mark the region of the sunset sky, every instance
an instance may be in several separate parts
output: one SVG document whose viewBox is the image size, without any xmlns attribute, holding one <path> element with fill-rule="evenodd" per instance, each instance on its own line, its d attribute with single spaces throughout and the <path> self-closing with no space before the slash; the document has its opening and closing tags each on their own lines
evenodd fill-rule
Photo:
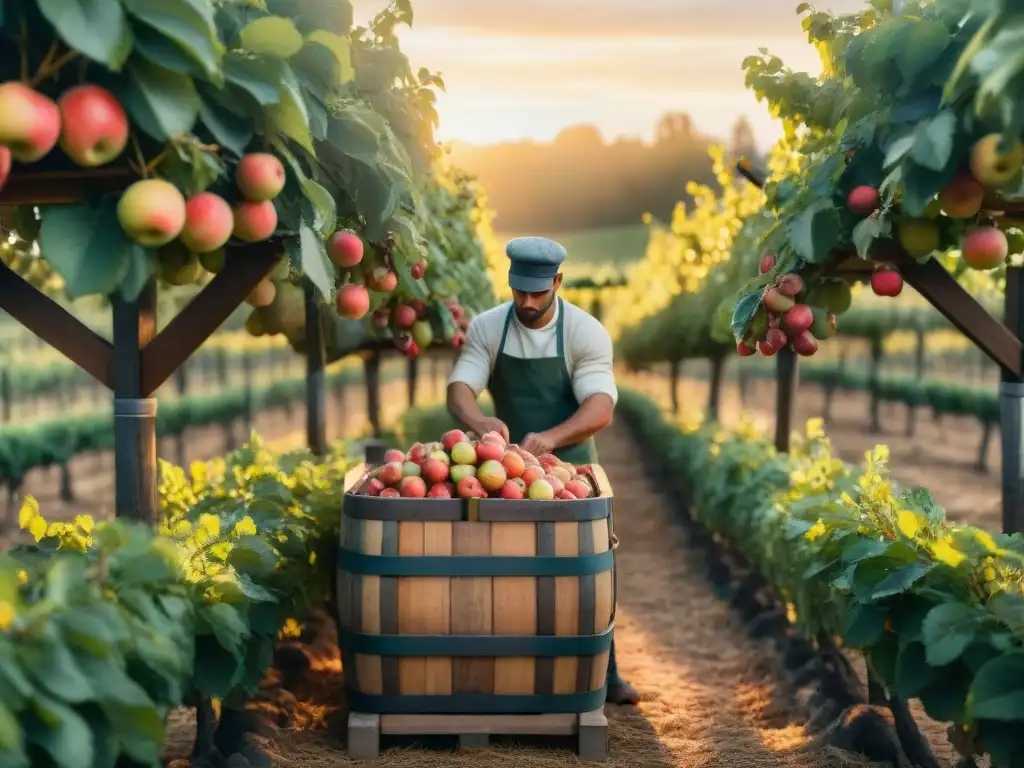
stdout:
<svg viewBox="0 0 1024 768">
<path fill-rule="evenodd" d="M 795 69 L 818 72 L 817 58 L 800 27 L 795 10 L 799 0 L 414 0 L 415 28 L 402 31 L 403 47 L 415 67 L 425 66 L 444 75 L 448 91 L 440 97 L 441 137 L 481 144 L 525 138 L 550 141 L 565 126 L 587 122 L 596 125 L 607 139 L 623 134 L 650 138 L 657 118 L 666 111 L 688 111 L 699 131 L 724 137 L 738 114 L 747 114 L 763 147 L 779 136 L 779 129 L 744 87 L 740 61 L 765 46 Z M 384 5 L 384 0 L 354 0 L 357 23 L 367 20 Z M 842 12 L 863 8 L 865 0 L 827 0 L 816 4 L 819 8 Z"/>
</svg>

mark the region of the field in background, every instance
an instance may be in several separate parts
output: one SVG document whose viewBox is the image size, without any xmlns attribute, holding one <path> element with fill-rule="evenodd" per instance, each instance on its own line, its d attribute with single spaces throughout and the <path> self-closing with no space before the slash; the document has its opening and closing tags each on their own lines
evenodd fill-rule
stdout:
<svg viewBox="0 0 1024 768">
<path fill-rule="evenodd" d="M 610 272 L 624 269 L 642 258 L 646 248 L 649 230 L 646 224 L 638 224 L 557 233 L 543 235 L 557 241 L 567 249 L 569 257 L 563 272 L 567 280 L 583 278 L 600 279 L 604 271 Z M 527 232 L 497 232 L 496 237 L 503 246 L 511 238 L 536 234 Z"/>
</svg>

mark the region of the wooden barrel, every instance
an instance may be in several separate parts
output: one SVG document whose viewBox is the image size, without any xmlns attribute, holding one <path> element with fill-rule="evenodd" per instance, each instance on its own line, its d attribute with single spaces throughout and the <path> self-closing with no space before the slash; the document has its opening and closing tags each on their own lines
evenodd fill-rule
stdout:
<svg viewBox="0 0 1024 768">
<path fill-rule="evenodd" d="M 614 559 L 610 497 L 554 502 L 497 500 L 391 499 L 347 494 L 343 513 L 338 572 L 339 637 L 350 709 L 382 714 L 459 713 L 519 714 L 578 713 L 601 708 L 606 695 L 606 675 L 615 607 Z"/>
</svg>

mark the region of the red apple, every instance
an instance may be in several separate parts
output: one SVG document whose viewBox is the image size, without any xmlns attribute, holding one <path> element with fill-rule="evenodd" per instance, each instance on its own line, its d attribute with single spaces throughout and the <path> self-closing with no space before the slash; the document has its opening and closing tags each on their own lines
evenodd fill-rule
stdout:
<svg viewBox="0 0 1024 768">
<path fill-rule="evenodd" d="M 125 190 L 117 206 L 118 220 L 128 237 L 146 247 L 159 247 L 172 241 L 182 232 L 186 221 L 186 204 L 184 198 L 177 188 L 168 181 L 154 178 L 135 182 Z"/>
<path fill-rule="evenodd" d="M 362 261 L 364 254 L 364 248 L 362 240 L 354 233 L 349 230 L 342 230 L 333 234 L 326 244 L 327 252 L 330 259 L 337 265 L 344 268 L 356 266 Z"/>
<path fill-rule="evenodd" d="M 21 82 L 13 81 L 0 84 L 0 145 L 9 149 L 14 160 L 24 163 L 31 163 L 40 160 L 56 146 L 61 132 L 61 120 L 60 109 L 54 101 Z"/>
<path fill-rule="evenodd" d="M 257 203 L 269 201 L 278 196 L 284 187 L 286 179 L 284 168 L 279 159 L 270 153 L 252 153 L 242 157 L 237 166 L 235 177 L 235 181 L 238 188 L 247 201 Z"/>
<path fill-rule="evenodd" d="M 403 477 L 399 485 L 399 491 L 401 496 L 407 498 L 425 498 L 427 491 L 426 485 L 422 477 L 415 475 Z"/>
<path fill-rule="evenodd" d="M 224 199 L 210 192 L 202 192 L 189 199 L 186 204 L 186 220 L 180 235 L 181 242 L 191 251 L 198 254 L 212 253 L 223 247 L 231 236 L 234 226 L 234 219 L 232 209 Z"/>
<path fill-rule="evenodd" d="M 114 161 L 123 151 L 129 139 L 129 120 L 123 108 L 115 96 L 104 88 L 89 84 L 75 86 L 64 92 L 57 103 L 61 114 L 61 126 L 60 145 L 65 154 L 76 164 L 83 167 L 95 167 Z"/>
<path fill-rule="evenodd" d="M 350 284 L 343 287 L 337 292 L 336 301 L 336 308 L 339 315 L 348 319 L 357 320 L 365 316 L 370 309 L 370 296 L 365 287 L 361 285 Z"/>
<path fill-rule="evenodd" d="M 277 210 L 271 201 L 245 201 L 238 204 L 234 210 L 234 236 L 248 243 L 254 243 L 264 241 L 270 238 L 276 230 L 278 222 Z"/>
<path fill-rule="evenodd" d="M 502 486 L 500 490 L 500 495 L 502 499 L 516 500 L 523 499 L 525 495 L 524 486 L 521 480 L 517 484 L 516 479 L 508 479 Z"/>
<path fill-rule="evenodd" d="M 441 442 L 445 450 L 450 451 L 453 449 L 456 444 L 463 442 L 469 442 L 469 438 L 463 430 L 455 429 L 444 433 L 442 436 Z"/>
</svg>

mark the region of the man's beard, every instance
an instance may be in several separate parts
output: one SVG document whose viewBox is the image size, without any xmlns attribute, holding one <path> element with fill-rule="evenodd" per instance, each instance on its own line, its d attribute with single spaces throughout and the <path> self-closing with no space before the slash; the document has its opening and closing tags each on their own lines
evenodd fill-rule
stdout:
<svg viewBox="0 0 1024 768">
<path fill-rule="evenodd" d="M 523 308 L 516 307 L 515 311 L 517 317 L 522 324 L 530 328 L 534 328 L 540 320 L 542 316 L 548 312 L 554 302 L 554 296 L 545 307 L 541 309 Z"/>
</svg>

